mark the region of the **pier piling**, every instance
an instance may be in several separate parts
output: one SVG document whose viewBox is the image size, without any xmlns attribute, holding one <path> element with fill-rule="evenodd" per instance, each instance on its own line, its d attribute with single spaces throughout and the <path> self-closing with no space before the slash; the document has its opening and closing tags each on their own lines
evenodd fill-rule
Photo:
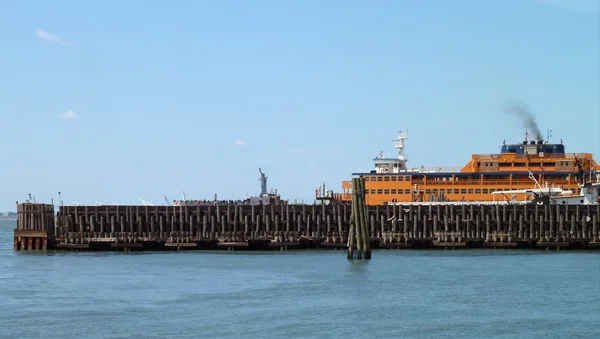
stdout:
<svg viewBox="0 0 600 339">
<path fill-rule="evenodd" d="M 45 250 L 54 248 L 55 225 L 54 206 L 51 204 L 24 203 L 20 204 L 17 201 L 17 227 L 14 231 L 14 245 L 13 250 L 18 251 Z"/>
<path fill-rule="evenodd" d="M 371 214 L 371 232 L 369 232 L 367 224 L 367 213 L 364 196 L 364 178 L 353 178 L 352 181 L 353 186 L 352 209 L 352 221 L 350 227 L 350 236 L 348 240 L 348 259 L 356 259 L 360 260 L 364 259 L 367 260 L 371 259 L 371 246 L 369 233 L 375 233 L 374 220 L 374 216 Z M 375 211 L 379 214 L 379 210 Z"/>
<path fill-rule="evenodd" d="M 600 206 L 545 206 L 532 205 L 496 206 L 470 204 L 461 206 L 439 204 L 371 206 L 364 205 L 364 183 L 352 182 L 356 185 L 353 204 L 282 205 L 162 206 L 61 206 L 55 216 L 53 204 L 17 203 L 18 217 L 13 246 L 15 251 L 52 249 L 87 250 L 111 250 L 128 251 L 132 250 L 245 249 L 343 248 L 348 250 L 348 258 L 370 259 L 372 248 L 468 248 L 479 247 L 502 248 L 523 248 L 600 249 Z"/>
</svg>

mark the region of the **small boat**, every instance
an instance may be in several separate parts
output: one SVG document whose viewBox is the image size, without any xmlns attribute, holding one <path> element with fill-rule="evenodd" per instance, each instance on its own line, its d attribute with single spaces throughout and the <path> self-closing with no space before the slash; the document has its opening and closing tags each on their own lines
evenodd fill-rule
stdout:
<svg viewBox="0 0 600 339">
<path fill-rule="evenodd" d="M 578 185 L 579 189 L 579 194 L 575 194 L 571 191 L 560 188 L 546 186 L 542 188 L 537 181 L 531 172 L 530 177 L 535 183 L 535 188 L 530 189 L 497 191 L 490 193 L 494 196 L 493 200 L 496 201 L 496 196 L 504 196 L 503 201 L 513 204 L 566 205 L 596 205 L 600 204 L 600 181 L 593 182 L 582 179 L 582 183 Z M 522 193 L 523 199 L 517 199 Z M 598 177 L 590 174 L 590 177 Z"/>
</svg>

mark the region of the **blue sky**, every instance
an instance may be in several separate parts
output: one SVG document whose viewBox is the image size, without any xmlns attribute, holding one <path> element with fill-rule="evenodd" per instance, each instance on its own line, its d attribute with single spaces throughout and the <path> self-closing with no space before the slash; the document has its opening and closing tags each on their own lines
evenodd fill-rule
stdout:
<svg viewBox="0 0 600 339">
<path fill-rule="evenodd" d="M 496 153 L 501 142 L 522 141 L 525 129 L 519 119 L 505 110 L 515 99 L 528 104 L 543 132 L 552 128 L 555 141 L 563 139 L 569 152 L 592 152 L 600 160 L 600 5 L 598 0 L 378 1 L 87 1 L 6 1 L 0 1 L 0 113 L 0 144 L 2 148 L 0 210 L 14 210 L 14 202 L 34 193 L 38 201 L 50 201 L 60 190 L 67 205 L 74 200 L 91 204 L 97 200 L 139 204 L 139 196 L 156 204 L 178 198 L 184 190 L 188 197 L 234 199 L 260 193 L 259 166 L 269 177 L 268 183 L 287 199 L 313 200 L 315 187 L 324 182 L 335 190 L 359 168 L 372 168 L 372 158 L 380 152 L 394 154 L 392 142 L 397 130 L 409 129 L 406 152 L 410 166 L 463 166 L 473 153 Z"/>
</svg>

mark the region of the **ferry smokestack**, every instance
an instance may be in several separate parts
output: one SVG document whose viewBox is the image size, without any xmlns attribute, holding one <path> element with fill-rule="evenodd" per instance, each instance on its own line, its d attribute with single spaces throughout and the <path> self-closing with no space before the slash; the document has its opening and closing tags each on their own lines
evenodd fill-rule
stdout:
<svg viewBox="0 0 600 339">
<path fill-rule="evenodd" d="M 518 102 L 513 104 L 510 108 L 510 113 L 514 114 L 523 119 L 523 122 L 526 128 L 532 132 L 535 137 L 537 141 L 541 141 L 541 131 L 540 131 L 534 114 L 530 111 L 528 106 L 522 102 Z"/>
</svg>

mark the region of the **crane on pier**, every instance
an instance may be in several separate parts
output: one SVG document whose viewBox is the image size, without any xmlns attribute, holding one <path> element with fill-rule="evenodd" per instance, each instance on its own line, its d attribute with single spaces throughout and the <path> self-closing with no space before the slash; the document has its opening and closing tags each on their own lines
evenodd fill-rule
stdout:
<svg viewBox="0 0 600 339">
<path fill-rule="evenodd" d="M 147 201 L 145 201 L 141 196 L 140 199 L 142 203 L 143 206 L 153 206 L 153 204 L 151 202 Z"/>
</svg>

